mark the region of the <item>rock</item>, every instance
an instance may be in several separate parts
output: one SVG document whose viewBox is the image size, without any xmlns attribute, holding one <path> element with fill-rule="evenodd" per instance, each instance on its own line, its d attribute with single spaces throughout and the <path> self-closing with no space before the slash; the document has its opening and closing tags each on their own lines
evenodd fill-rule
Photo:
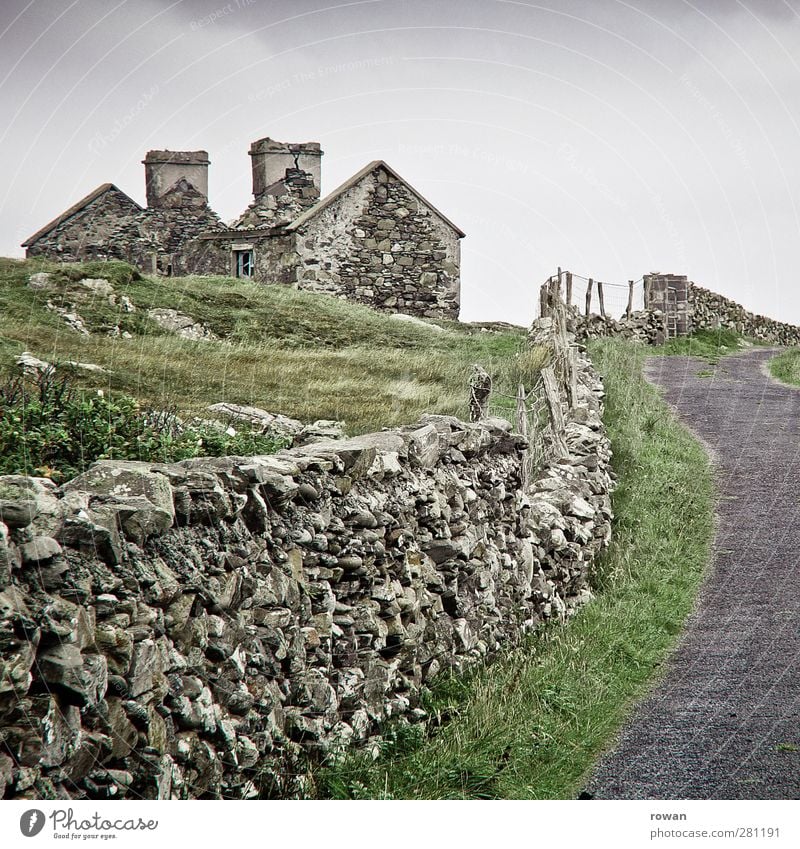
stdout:
<svg viewBox="0 0 800 849">
<path fill-rule="evenodd" d="M 70 292 L 74 295 L 97 295 L 104 298 L 108 298 L 114 294 L 114 290 L 112 284 L 107 280 L 103 278 L 83 278 L 70 286 Z"/>
<path fill-rule="evenodd" d="M 61 487 L 66 492 L 75 491 L 91 493 L 93 507 L 95 498 L 99 498 L 101 506 L 117 513 L 123 530 L 129 538 L 140 544 L 148 537 L 162 532 L 173 525 L 175 514 L 172 491 L 168 477 L 153 468 L 152 464 L 129 461 L 98 461 L 86 472 Z"/>
<path fill-rule="evenodd" d="M 20 549 L 23 564 L 39 564 L 48 561 L 62 553 L 61 545 L 55 540 L 46 536 L 36 536 L 29 542 L 22 545 Z"/>
<path fill-rule="evenodd" d="M 0 521 L 4 522 L 9 528 L 19 528 L 29 526 L 40 513 L 40 505 L 49 495 L 38 479 L 20 475 L 6 475 L 0 477 Z"/>
<path fill-rule="evenodd" d="M 47 272 L 40 272 L 29 275 L 27 287 L 34 290 L 45 290 L 52 287 L 52 275 Z"/>
<path fill-rule="evenodd" d="M 295 438 L 295 444 L 301 445 L 323 440 L 333 440 L 344 439 L 346 435 L 344 422 L 331 420 L 318 420 L 310 424 L 304 425 L 301 431 Z"/>
<path fill-rule="evenodd" d="M 84 320 L 76 311 L 68 309 L 64 307 L 59 307 L 48 300 L 46 308 L 60 316 L 71 329 L 84 335 L 90 335 L 90 332 L 86 326 Z"/>
<path fill-rule="evenodd" d="M 80 704 L 93 706 L 103 697 L 107 687 L 107 665 L 104 655 L 82 655 L 77 646 L 70 644 L 62 644 L 46 651 L 37 658 L 37 664 L 43 681 L 60 692 L 77 699 Z"/>
<path fill-rule="evenodd" d="M 232 404 L 225 401 L 208 406 L 209 410 L 229 420 L 243 422 L 255 429 L 265 432 L 272 430 L 279 430 L 294 434 L 299 434 L 303 427 L 301 422 L 287 417 L 274 414 L 257 407 Z"/>
<path fill-rule="evenodd" d="M 28 351 L 25 351 L 16 358 L 15 362 L 24 374 L 35 377 L 52 367 L 49 362 L 37 358 Z"/>
<path fill-rule="evenodd" d="M 442 448 L 436 428 L 432 425 L 427 425 L 407 434 L 408 444 L 408 456 L 413 464 L 426 468 L 431 468 L 437 463 L 442 452 Z"/>
<path fill-rule="evenodd" d="M 437 325 L 414 316 L 402 313 L 392 313 L 389 317 L 394 320 L 405 322 L 431 330 L 437 333 L 445 332 L 443 328 Z"/>
<path fill-rule="evenodd" d="M 55 698 L 51 696 L 49 710 L 43 721 L 43 744 L 40 765 L 45 768 L 59 766 L 71 757 L 78 749 L 81 735 L 81 719 L 79 709 L 74 705 L 60 705 Z"/>
<path fill-rule="evenodd" d="M 19 567 L 20 563 L 20 556 L 16 547 L 13 543 L 10 537 L 9 529 L 4 523 L 0 522 L 0 591 L 4 590 L 10 582 L 12 569 Z"/>
<path fill-rule="evenodd" d="M 170 308 L 157 308 L 148 310 L 147 316 L 164 329 L 182 338 L 199 341 L 216 341 L 219 337 L 199 322 L 188 316 Z"/>
</svg>

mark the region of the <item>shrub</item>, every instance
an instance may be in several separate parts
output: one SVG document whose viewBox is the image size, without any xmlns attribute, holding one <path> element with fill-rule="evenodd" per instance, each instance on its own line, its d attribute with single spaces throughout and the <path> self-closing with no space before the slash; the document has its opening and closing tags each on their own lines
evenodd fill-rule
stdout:
<svg viewBox="0 0 800 849">
<path fill-rule="evenodd" d="M 50 477 L 59 482 L 80 473 L 98 459 L 127 459 L 169 462 L 196 456 L 219 456 L 225 454 L 268 454 L 285 446 L 287 438 L 274 434 L 261 434 L 249 431 L 222 430 L 209 423 L 185 425 L 173 411 L 141 410 L 136 400 L 126 395 L 106 395 L 101 389 L 90 392 L 78 390 L 71 371 L 51 366 L 34 377 L 12 377 L 0 386 L 0 474 L 28 474 Z"/>
</svg>

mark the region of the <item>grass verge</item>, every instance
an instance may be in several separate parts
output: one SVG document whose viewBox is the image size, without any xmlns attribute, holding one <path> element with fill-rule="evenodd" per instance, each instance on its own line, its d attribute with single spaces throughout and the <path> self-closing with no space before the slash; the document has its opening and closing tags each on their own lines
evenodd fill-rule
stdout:
<svg viewBox="0 0 800 849">
<path fill-rule="evenodd" d="M 655 351 L 667 355 L 681 355 L 690 356 L 702 359 L 711 364 L 716 364 L 723 356 L 753 345 L 756 340 L 747 340 L 732 330 L 720 328 L 715 330 L 700 330 L 687 337 L 680 337 L 670 340 Z"/>
<path fill-rule="evenodd" d="M 644 348 L 617 340 L 598 340 L 590 347 L 593 360 L 605 378 L 607 393 L 606 421 L 612 441 L 619 484 L 614 496 L 615 522 L 613 544 L 601 564 L 596 581 L 597 598 L 576 614 L 567 627 L 550 627 L 492 664 L 464 677 L 443 678 L 425 705 L 432 716 L 426 728 L 389 726 L 381 755 L 351 754 L 337 764 L 326 766 L 313 776 L 314 793 L 321 798 L 501 799 L 574 799 L 593 763 L 612 740 L 632 705 L 654 679 L 693 604 L 708 558 L 713 529 L 712 473 L 702 449 L 672 417 L 655 390 L 642 378 Z"/>
<path fill-rule="evenodd" d="M 800 348 L 788 348 L 769 361 L 769 368 L 772 375 L 778 380 L 791 385 L 800 385 Z"/>
</svg>

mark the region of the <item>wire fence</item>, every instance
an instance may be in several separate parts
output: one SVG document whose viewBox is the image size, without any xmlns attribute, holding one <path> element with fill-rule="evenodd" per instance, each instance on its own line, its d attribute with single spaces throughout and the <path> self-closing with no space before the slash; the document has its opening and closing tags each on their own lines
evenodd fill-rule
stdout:
<svg viewBox="0 0 800 849">
<path fill-rule="evenodd" d="M 645 305 L 645 291 L 644 278 L 630 280 L 626 283 L 610 283 L 559 269 L 557 274 L 550 278 L 544 286 L 548 286 L 555 281 L 559 282 L 558 293 L 567 305 L 576 308 L 584 315 L 598 314 L 619 320 L 628 313 L 643 309 Z M 539 316 L 543 314 L 540 299 Z"/>
</svg>

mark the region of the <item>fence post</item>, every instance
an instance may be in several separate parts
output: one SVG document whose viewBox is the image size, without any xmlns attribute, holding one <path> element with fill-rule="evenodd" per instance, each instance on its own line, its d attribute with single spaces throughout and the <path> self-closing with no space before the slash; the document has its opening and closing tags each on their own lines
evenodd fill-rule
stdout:
<svg viewBox="0 0 800 849">
<path fill-rule="evenodd" d="M 629 280 L 628 283 L 629 288 L 627 308 L 626 311 L 626 317 L 630 318 L 632 314 L 633 308 L 634 284 L 634 280 Z"/>
<path fill-rule="evenodd" d="M 488 417 L 488 408 L 492 385 L 491 376 L 479 365 L 474 363 L 469 382 L 469 405 L 470 421 L 475 422 Z"/>
<path fill-rule="evenodd" d="M 566 289 L 565 302 L 567 306 L 571 306 L 572 296 L 572 290 L 573 286 L 572 273 L 568 271 L 566 274 Z"/>
<path fill-rule="evenodd" d="M 549 283 L 544 283 L 540 288 L 540 317 L 546 317 L 550 314 L 549 301 Z"/>
<path fill-rule="evenodd" d="M 597 291 L 598 295 L 600 316 L 604 319 L 606 316 L 604 304 L 604 300 L 603 283 L 599 281 L 597 283 Z"/>
<path fill-rule="evenodd" d="M 541 372 L 547 405 L 549 410 L 554 453 L 557 459 L 566 457 L 568 452 L 564 437 L 565 426 L 558 389 L 558 385 L 553 368 L 547 365 Z"/>
<path fill-rule="evenodd" d="M 578 401 L 577 382 L 577 374 L 576 349 L 571 345 L 568 350 L 569 377 L 568 392 L 569 405 L 570 409 L 574 409 L 577 405 Z"/>
<path fill-rule="evenodd" d="M 551 308 L 555 306 L 556 302 L 560 299 L 560 290 L 561 270 L 559 267 L 557 276 L 550 278 L 550 284 L 549 288 L 550 294 L 550 304 Z"/>
<path fill-rule="evenodd" d="M 651 303 L 651 298 L 652 294 L 651 287 L 651 279 L 646 275 L 643 280 L 644 302 L 644 309 L 649 310 L 652 308 Z"/>
<path fill-rule="evenodd" d="M 516 402 L 517 431 L 528 440 L 529 430 L 529 425 L 527 408 L 526 403 L 526 394 L 524 385 L 520 382 L 518 386 Z M 528 487 L 530 475 L 530 451 L 526 448 L 521 457 L 521 480 L 524 491 Z"/>
<path fill-rule="evenodd" d="M 587 318 L 590 314 L 591 306 L 591 302 L 593 283 L 593 279 L 590 278 L 588 282 L 586 295 L 585 310 L 585 314 Z"/>
</svg>

